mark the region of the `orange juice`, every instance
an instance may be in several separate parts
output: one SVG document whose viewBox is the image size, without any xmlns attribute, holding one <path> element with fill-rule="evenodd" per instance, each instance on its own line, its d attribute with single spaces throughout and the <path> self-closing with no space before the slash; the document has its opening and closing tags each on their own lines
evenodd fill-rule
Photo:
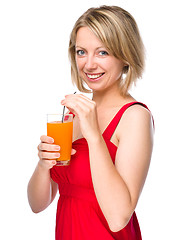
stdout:
<svg viewBox="0 0 187 240">
<path fill-rule="evenodd" d="M 59 145 L 60 147 L 60 158 L 57 159 L 57 165 L 69 165 L 69 162 L 71 157 L 72 141 L 73 123 L 73 122 L 52 121 L 47 123 L 47 135 L 53 138 L 54 140 L 54 144 Z"/>
</svg>

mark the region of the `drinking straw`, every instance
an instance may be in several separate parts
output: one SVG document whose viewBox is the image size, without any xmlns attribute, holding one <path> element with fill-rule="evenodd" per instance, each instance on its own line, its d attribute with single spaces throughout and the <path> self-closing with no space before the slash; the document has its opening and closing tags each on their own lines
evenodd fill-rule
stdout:
<svg viewBox="0 0 187 240">
<path fill-rule="evenodd" d="M 65 105 L 63 108 L 62 120 L 62 124 L 64 121 L 64 117 L 65 109 Z M 76 94 L 76 92 L 72 93 L 75 94 Z"/>
<path fill-rule="evenodd" d="M 64 117 L 65 109 L 65 105 L 63 108 L 62 120 L 62 124 L 64 121 Z"/>
</svg>

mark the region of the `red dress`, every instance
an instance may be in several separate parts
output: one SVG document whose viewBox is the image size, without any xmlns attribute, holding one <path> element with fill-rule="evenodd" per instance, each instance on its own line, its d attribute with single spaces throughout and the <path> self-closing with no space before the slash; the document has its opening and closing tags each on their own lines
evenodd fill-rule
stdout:
<svg viewBox="0 0 187 240">
<path fill-rule="evenodd" d="M 55 166 L 51 169 L 51 178 L 58 184 L 60 196 L 58 202 L 56 220 L 56 240 L 133 240 L 141 240 L 141 234 L 137 218 L 135 212 L 133 214 L 127 226 L 118 232 L 112 232 L 109 228 L 106 220 L 99 206 L 94 192 L 90 168 L 88 145 L 84 137 L 73 142 L 73 146 L 72 148 L 77 150 L 76 154 L 72 156 L 70 165 L 65 167 Z M 110 140 L 111 137 L 122 115 L 127 108 L 135 104 L 140 104 L 147 108 L 145 105 L 138 102 L 133 102 L 123 106 L 117 113 L 103 133 L 103 137 L 106 143 L 113 162 L 115 162 L 115 157 L 117 148 Z"/>
</svg>

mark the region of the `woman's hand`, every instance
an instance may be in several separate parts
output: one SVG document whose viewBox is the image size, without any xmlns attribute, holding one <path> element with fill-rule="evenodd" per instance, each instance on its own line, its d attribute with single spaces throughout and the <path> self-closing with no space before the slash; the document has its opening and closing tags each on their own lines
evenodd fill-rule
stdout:
<svg viewBox="0 0 187 240">
<path fill-rule="evenodd" d="M 51 169 L 55 164 L 56 166 L 56 159 L 60 157 L 60 152 L 59 154 L 60 148 L 60 146 L 54 144 L 54 139 L 48 136 L 43 135 L 40 139 L 41 141 L 41 142 L 38 146 L 38 154 L 40 161 L 39 160 L 39 165 L 46 169 Z M 75 154 L 76 151 L 72 149 L 72 155 Z"/>
<path fill-rule="evenodd" d="M 96 138 L 101 135 L 100 130 L 98 124 L 97 114 L 96 107 L 96 103 L 85 96 L 81 94 L 73 94 L 69 95 L 66 95 L 64 100 L 61 101 L 61 104 L 65 106 L 73 113 L 78 117 L 81 130 L 82 134 L 87 141 Z"/>
</svg>

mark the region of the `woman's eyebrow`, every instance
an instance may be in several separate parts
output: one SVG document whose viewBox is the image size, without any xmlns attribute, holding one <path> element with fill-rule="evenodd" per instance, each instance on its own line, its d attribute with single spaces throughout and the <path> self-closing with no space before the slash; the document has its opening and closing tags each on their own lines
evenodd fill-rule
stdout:
<svg viewBox="0 0 187 240">
<path fill-rule="evenodd" d="M 74 47 L 76 48 L 80 48 L 86 50 L 86 49 L 82 47 L 77 45 L 77 46 Z"/>
<path fill-rule="evenodd" d="M 84 50 L 86 50 L 86 48 L 82 47 L 77 45 L 77 46 L 74 47 L 76 48 L 80 48 Z M 99 46 L 101 47 L 97 47 L 96 50 L 103 48 L 107 49 L 106 48 L 105 46 Z"/>
</svg>

